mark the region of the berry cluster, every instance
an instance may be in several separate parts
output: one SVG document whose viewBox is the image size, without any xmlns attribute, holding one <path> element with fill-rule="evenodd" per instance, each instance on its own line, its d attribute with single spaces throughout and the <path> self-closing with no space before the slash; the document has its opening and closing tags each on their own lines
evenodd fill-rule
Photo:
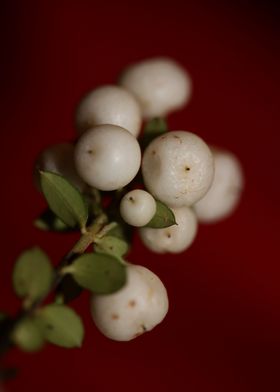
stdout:
<svg viewBox="0 0 280 392">
<path fill-rule="evenodd" d="M 76 126 L 79 136 L 76 143 L 55 145 L 44 151 L 37 160 L 36 167 L 40 170 L 49 171 L 62 175 L 82 192 L 89 194 L 92 189 L 99 192 L 101 199 L 113 191 L 119 195 L 119 201 L 114 205 L 120 215 L 118 221 L 138 228 L 143 243 L 151 250 L 158 253 L 170 252 L 175 253 L 184 251 L 192 244 L 197 232 L 197 221 L 211 222 L 227 216 L 237 204 L 243 184 L 242 172 L 237 159 L 230 153 L 209 147 L 198 135 L 181 130 L 167 132 L 164 123 L 160 118 L 166 117 L 169 113 L 184 106 L 190 98 L 192 87 L 189 75 L 175 62 L 166 58 L 159 58 L 140 62 L 125 69 L 117 85 L 108 85 L 97 88 L 86 95 L 78 105 L 76 113 Z M 93 319 L 100 331 L 110 338 L 117 340 L 129 340 L 152 328 L 163 320 L 168 310 L 168 299 L 166 290 L 158 277 L 146 268 L 127 263 L 127 280 L 125 285 L 115 293 L 103 295 L 93 295 L 91 306 Z M 168 223 L 157 226 L 149 225 L 155 216 L 160 206 L 166 208 L 174 217 L 172 224 Z M 140 135 L 143 118 L 147 123 L 144 133 Z M 138 175 L 141 167 L 142 178 Z"/>
<path fill-rule="evenodd" d="M 118 85 L 109 85 L 98 87 L 86 95 L 78 105 L 75 120 L 78 136 L 74 143 L 56 144 L 44 150 L 37 159 L 34 172 L 35 185 L 44 195 L 48 203 L 48 208 L 35 222 L 36 227 L 45 230 L 63 231 L 76 230 L 80 232 L 80 238 L 69 253 L 64 257 L 58 267 L 54 268 L 47 255 L 38 247 L 23 252 L 16 262 L 13 275 L 13 284 L 17 296 L 23 300 L 22 309 L 15 318 L 0 313 L 0 353 L 8 349 L 12 343 L 26 351 L 35 351 L 41 348 L 46 341 L 65 347 L 76 347 L 81 345 L 84 333 L 81 317 L 67 304 L 85 288 L 93 293 L 91 301 L 91 314 L 98 329 L 109 338 L 120 341 L 128 341 L 153 328 L 163 320 L 168 310 L 168 295 L 163 283 L 153 272 L 142 266 L 129 263 L 124 258 L 129 249 L 132 229 L 136 228 L 145 246 L 155 253 L 177 253 L 185 251 L 193 242 L 197 232 L 198 222 L 215 222 L 229 215 L 237 205 L 243 188 L 243 173 L 237 158 L 231 153 L 207 145 L 200 137 L 193 133 L 181 130 L 169 131 L 165 119 L 170 112 L 183 107 L 190 99 L 192 88 L 191 79 L 181 66 L 167 58 L 156 58 L 138 63 L 129 67 L 122 72 Z M 50 293 L 54 293 L 54 303 L 48 303 Z M 93 244 L 93 251 L 84 253 Z"/>
</svg>

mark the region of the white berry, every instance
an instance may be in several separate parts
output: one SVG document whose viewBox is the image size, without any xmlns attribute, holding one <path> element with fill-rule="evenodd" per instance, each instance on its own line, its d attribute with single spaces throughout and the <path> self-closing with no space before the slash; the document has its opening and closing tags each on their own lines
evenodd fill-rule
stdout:
<svg viewBox="0 0 280 392">
<path fill-rule="evenodd" d="M 151 194 L 143 190 L 137 189 L 127 193 L 122 199 L 120 205 L 120 213 L 125 222 L 133 226 L 140 227 L 146 225 L 153 217 L 156 211 L 156 204 L 155 200 Z"/>
<path fill-rule="evenodd" d="M 147 248 L 156 253 L 179 253 L 185 251 L 193 242 L 197 232 L 197 219 L 192 209 L 188 207 L 182 207 L 178 208 L 172 208 L 177 224 L 163 229 L 143 228 L 139 229 L 140 237 Z"/>
<path fill-rule="evenodd" d="M 34 178 L 35 184 L 39 190 L 40 186 L 39 170 L 48 171 L 64 176 L 70 183 L 75 186 L 81 191 L 85 190 L 86 186 L 84 182 L 80 177 L 77 172 L 74 162 L 74 145 L 67 143 L 63 143 L 61 144 L 57 144 L 49 147 L 42 152 L 37 159 L 35 165 Z"/>
<path fill-rule="evenodd" d="M 143 116 L 148 119 L 155 117 L 162 117 L 173 111 L 182 107 L 187 103 L 191 95 L 191 79 L 184 69 L 174 61 L 168 58 L 154 58 L 134 64 L 126 69 L 121 76 L 120 84 L 136 96 L 141 105 Z"/>
<path fill-rule="evenodd" d="M 193 133 L 182 131 L 176 131 L 170 132 L 158 137 L 151 142 L 146 149 L 143 156 L 142 171 L 144 182 L 147 189 L 155 198 L 165 203 L 171 207 L 180 207 L 186 205 L 191 206 L 205 195 L 212 183 L 214 172 L 213 158 L 210 150 L 204 141 L 199 137 Z"/>
<path fill-rule="evenodd" d="M 121 87 L 118 86 L 106 85 L 95 89 L 86 95 L 81 101 L 76 112 L 76 125 L 80 133 L 96 125 L 109 124 L 120 126 L 126 129 L 133 135 L 137 137 L 140 131 L 141 125 L 141 110 L 139 105 L 133 95 Z"/>
<path fill-rule="evenodd" d="M 167 313 L 168 309 L 168 298 L 166 290 L 160 279 L 152 272 L 143 266 L 135 265 L 127 265 L 127 281 L 124 287 L 115 293 L 108 295 L 93 295 L 91 304 L 92 316 L 98 329 L 106 336 L 111 339 L 119 341 L 128 341 L 133 339 L 147 331 L 151 330 L 163 320 Z"/>
<path fill-rule="evenodd" d="M 112 125 L 101 125 L 92 128 L 85 132 L 80 138 L 75 149 L 75 161 L 77 170 L 82 179 L 91 186 L 104 191 L 116 190 L 128 184 L 136 175 L 139 169 L 141 161 L 141 153 L 139 144 L 136 138 L 123 128 Z"/>
<path fill-rule="evenodd" d="M 225 218 L 231 214 L 237 206 L 241 195 L 244 183 L 244 180 L 241 166 L 237 158 L 230 152 L 219 150 L 213 150 L 215 173 L 213 182 L 210 189 L 204 197 L 197 203 L 193 206 L 200 222 L 214 222 Z"/>
</svg>

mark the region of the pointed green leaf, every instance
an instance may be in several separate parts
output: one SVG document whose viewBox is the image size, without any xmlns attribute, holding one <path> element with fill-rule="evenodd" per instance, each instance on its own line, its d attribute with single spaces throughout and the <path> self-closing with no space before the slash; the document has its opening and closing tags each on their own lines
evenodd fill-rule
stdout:
<svg viewBox="0 0 280 392">
<path fill-rule="evenodd" d="M 53 280 L 53 269 L 48 257 L 39 247 L 34 247 L 34 248 L 27 250 L 20 255 L 16 262 L 13 273 L 13 284 L 16 294 L 21 298 L 25 298 L 29 301 L 33 301 L 42 297 L 48 292 Z"/>
<path fill-rule="evenodd" d="M 142 147 L 145 148 L 148 146 L 153 139 L 164 133 L 168 131 L 168 127 L 166 122 L 165 119 L 161 118 L 154 118 L 147 123 L 144 129 L 144 133 L 141 142 Z"/>
<path fill-rule="evenodd" d="M 108 236 L 105 236 L 101 239 L 95 244 L 94 248 L 97 253 L 102 253 L 109 254 L 116 257 L 121 257 L 125 254 L 126 254 L 129 248 L 127 243 L 123 240 L 116 237 L 107 235 Z"/>
<path fill-rule="evenodd" d="M 49 209 L 46 209 L 34 222 L 34 226 L 39 229 L 45 231 L 66 232 L 70 231 L 71 229 L 57 216 Z"/>
<path fill-rule="evenodd" d="M 171 226 L 175 224 L 176 224 L 176 222 L 174 214 L 172 210 L 163 203 L 157 200 L 156 201 L 156 212 L 154 216 L 151 220 L 145 227 L 156 228 L 163 228 Z"/>
<path fill-rule="evenodd" d="M 44 338 L 42 330 L 39 325 L 34 319 L 30 318 L 26 318 L 21 321 L 15 328 L 12 335 L 12 340 L 18 347 L 24 351 L 31 352 L 38 351 L 43 347 L 44 343 Z"/>
<path fill-rule="evenodd" d="M 82 321 L 79 315 L 71 308 L 67 306 L 63 305 L 56 304 L 52 304 L 45 307 L 40 310 L 37 316 L 38 320 L 42 326 L 45 339 L 51 343 L 66 348 L 81 347 L 84 335 L 84 330 Z"/>
<path fill-rule="evenodd" d="M 124 264 L 119 260 L 117 258 L 110 255 L 99 253 L 87 253 L 78 258 L 68 267 L 65 270 L 70 273 L 79 285 L 97 294 L 108 294 L 118 290 L 126 283 L 126 269 Z"/>
<path fill-rule="evenodd" d="M 79 190 L 72 185 L 63 177 L 54 173 L 40 171 L 41 181 L 41 187 L 45 197 L 51 210 L 67 225 L 71 227 L 79 226 L 81 228 L 85 227 L 88 217 L 88 208 L 82 195 Z"/>
</svg>

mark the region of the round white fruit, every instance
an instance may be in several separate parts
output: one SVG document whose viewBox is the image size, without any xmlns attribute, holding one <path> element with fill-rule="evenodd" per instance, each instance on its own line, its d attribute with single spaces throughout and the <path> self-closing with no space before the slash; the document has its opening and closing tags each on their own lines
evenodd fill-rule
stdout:
<svg viewBox="0 0 280 392">
<path fill-rule="evenodd" d="M 168 309 L 168 298 L 166 290 L 160 279 L 152 272 L 143 266 L 133 265 L 127 265 L 127 281 L 124 287 L 115 293 L 107 295 L 93 295 L 91 305 L 92 317 L 98 329 L 106 336 L 111 339 L 119 341 L 128 341 L 133 339 L 147 331 L 151 330 L 163 320 L 167 313 Z"/>
<path fill-rule="evenodd" d="M 77 170 L 82 179 L 91 186 L 104 191 L 109 191 L 118 189 L 128 184 L 136 175 L 140 167 L 141 161 L 141 153 L 139 144 L 136 138 L 123 128 L 112 125 L 101 125 L 92 128 L 85 132 L 80 138 L 75 148 L 75 161 Z"/>
<path fill-rule="evenodd" d="M 146 225 L 153 217 L 156 211 L 156 204 L 155 200 L 151 194 L 143 190 L 137 189 L 127 193 L 122 199 L 120 205 L 120 213 L 125 222 L 133 226 L 140 227 Z"/>
<path fill-rule="evenodd" d="M 143 156 L 142 171 L 144 182 L 147 189 L 155 198 L 165 203 L 171 207 L 180 207 L 185 205 L 189 206 L 195 203 L 205 195 L 211 185 L 213 179 L 214 171 L 213 159 L 211 151 L 203 140 L 193 133 L 182 131 L 169 132 L 158 137 L 151 142 L 146 149 Z"/>
<path fill-rule="evenodd" d="M 213 149 L 215 173 L 213 182 L 207 194 L 197 203 L 193 205 L 199 221 L 207 223 L 207 222 L 211 223 L 225 218 L 231 214 L 238 205 L 244 184 L 244 179 L 241 166 L 237 158 L 232 153 L 225 151 Z"/>
<path fill-rule="evenodd" d="M 64 176 L 71 184 L 75 186 L 81 191 L 85 190 L 86 186 L 84 182 L 80 177 L 77 172 L 74 162 L 74 145 L 67 143 L 63 143 L 61 144 L 57 144 L 49 147 L 42 152 L 37 159 L 35 164 L 34 177 L 35 184 L 39 190 L 40 188 L 40 183 L 39 170 L 52 172 Z"/>
<path fill-rule="evenodd" d="M 172 208 L 177 224 L 163 229 L 143 228 L 139 229 L 140 237 L 147 248 L 156 253 L 180 253 L 189 248 L 192 243 L 193 242 L 197 232 L 197 219 L 192 209 L 188 207 L 182 207 L 178 208 Z"/>
<path fill-rule="evenodd" d="M 141 111 L 140 106 L 133 95 L 121 87 L 109 85 L 105 85 L 95 89 L 86 95 L 81 101 L 76 112 L 76 125 L 79 132 L 81 133 L 90 128 L 97 125 L 110 124 L 123 127 L 136 137 L 138 136 L 141 126 Z"/>
<path fill-rule="evenodd" d="M 136 96 L 141 105 L 143 116 L 147 119 L 165 116 L 169 113 L 184 106 L 190 98 L 192 87 L 190 77 L 182 67 L 172 60 L 168 58 L 153 58 L 135 64 L 127 68 L 122 74 L 120 80 L 120 84 Z"/>
</svg>

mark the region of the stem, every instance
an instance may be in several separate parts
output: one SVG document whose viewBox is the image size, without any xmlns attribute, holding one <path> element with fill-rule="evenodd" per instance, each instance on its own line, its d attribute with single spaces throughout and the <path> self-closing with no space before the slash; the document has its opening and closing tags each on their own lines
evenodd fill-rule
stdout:
<svg viewBox="0 0 280 392">
<path fill-rule="evenodd" d="M 118 225 L 117 224 L 116 222 L 111 222 L 111 223 L 105 226 L 97 233 L 95 238 L 96 238 L 97 241 L 96 242 L 102 238 L 111 230 Z"/>
<path fill-rule="evenodd" d="M 88 192 L 90 204 L 92 211 L 94 215 L 99 215 L 101 212 L 102 214 L 102 209 L 101 200 L 102 202 L 100 191 L 95 188 L 91 187 L 90 187 Z"/>
<path fill-rule="evenodd" d="M 107 233 L 106 227 L 112 228 L 112 224 L 107 224 L 107 218 L 105 214 L 101 214 L 96 219 L 89 227 L 82 231 L 82 235 L 72 248 L 61 260 L 57 268 L 53 282 L 47 294 L 33 302 L 26 308 L 21 309 L 14 318 L 8 320 L 1 325 L 0 338 L 0 356 L 2 356 L 14 345 L 10 337 L 13 330 L 24 318 L 32 315 L 43 303 L 52 292 L 56 290 L 56 289 L 63 279 L 64 277 L 62 272 L 65 267 L 73 262 L 75 258 L 84 253 L 88 247 L 92 244 L 97 236 L 99 238 Z"/>
</svg>

